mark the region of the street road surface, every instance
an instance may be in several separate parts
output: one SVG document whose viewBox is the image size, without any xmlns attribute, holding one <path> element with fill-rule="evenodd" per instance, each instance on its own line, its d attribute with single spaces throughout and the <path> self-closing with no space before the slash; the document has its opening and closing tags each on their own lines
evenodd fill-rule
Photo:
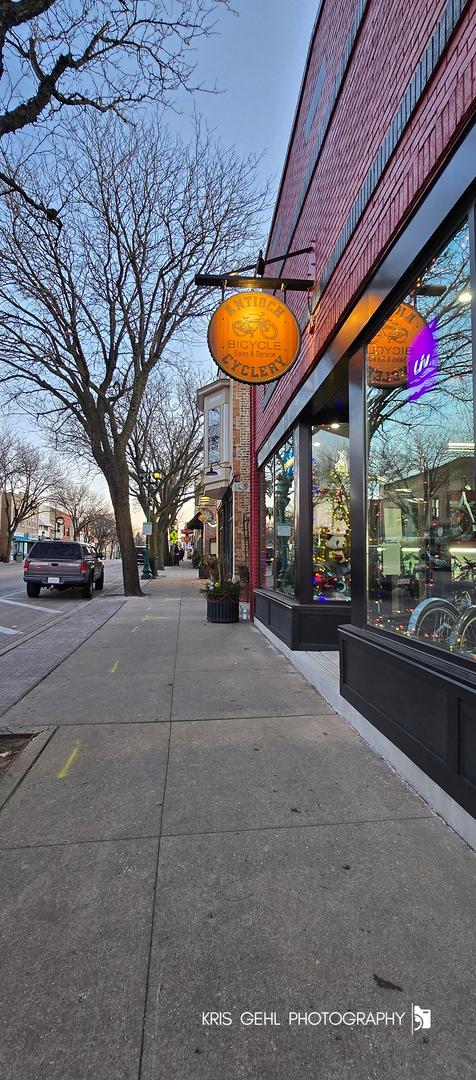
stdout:
<svg viewBox="0 0 476 1080">
<path fill-rule="evenodd" d="M 28 598 L 23 580 L 23 562 L 0 564 L 0 650 L 24 639 L 26 635 L 45 628 L 60 618 L 74 616 L 75 611 L 79 610 L 89 602 L 83 600 L 79 589 L 69 589 L 62 592 L 43 589 L 37 599 Z M 120 560 L 105 560 L 105 586 L 103 592 L 95 592 L 92 603 L 100 602 L 101 597 L 122 594 L 122 565 Z"/>
</svg>

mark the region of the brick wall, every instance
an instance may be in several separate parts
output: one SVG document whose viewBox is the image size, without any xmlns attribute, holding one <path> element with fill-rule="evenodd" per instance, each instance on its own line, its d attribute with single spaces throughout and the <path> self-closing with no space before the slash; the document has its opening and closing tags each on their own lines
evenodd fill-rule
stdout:
<svg viewBox="0 0 476 1080">
<path fill-rule="evenodd" d="M 256 435 L 252 445 L 258 449 L 321 354 L 366 281 L 450 153 L 463 130 L 474 117 L 476 96 L 476 0 L 362 0 L 324 0 L 305 76 L 268 246 L 270 256 L 291 247 L 302 248 L 317 238 L 317 288 L 312 300 L 314 334 L 308 335 L 307 297 L 293 293 L 287 299 L 304 328 L 301 358 L 277 384 L 271 396 L 266 388 L 255 389 Z M 272 272 L 307 277 L 306 256 L 289 259 Z"/>
</svg>

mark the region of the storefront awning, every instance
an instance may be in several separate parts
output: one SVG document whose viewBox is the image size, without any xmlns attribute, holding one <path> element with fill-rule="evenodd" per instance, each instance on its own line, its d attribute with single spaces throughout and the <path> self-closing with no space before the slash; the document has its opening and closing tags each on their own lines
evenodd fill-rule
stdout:
<svg viewBox="0 0 476 1080">
<path fill-rule="evenodd" d="M 186 529 L 196 530 L 198 529 L 203 530 L 203 522 L 200 518 L 198 512 L 186 525 Z"/>
</svg>

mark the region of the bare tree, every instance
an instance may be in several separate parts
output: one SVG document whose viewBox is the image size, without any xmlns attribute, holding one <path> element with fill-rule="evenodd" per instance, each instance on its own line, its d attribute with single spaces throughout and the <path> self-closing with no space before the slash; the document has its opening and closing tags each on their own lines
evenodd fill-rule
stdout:
<svg viewBox="0 0 476 1080">
<path fill-rule="evenodd" d="M 50 494 L 56 478 L 56 470 L 53 462 L 36 447 L 24 440 L 17 438 L 8 430 L 3 430 L 0 434 L 0 497 L 3 501 L 3 506 L 7 528 L 7 541 L 4 555 L 5 561 L 9 561 L 13 536 L 21 524 L 39 509 L 40 504 Z"/>
<path fill-rule="evenodd" d="M 124 128 L 110 121 L 88 129 L 80 161 L 70 163 L 71 192 L 60 234 L 45 218 L 12 197 L 0 226 L 0 377 L 7 395 L 53 431 L 58 447 L 90 454 L 106 478 L 114 511 L 122 558 L 125 594 L 141 594 L 130 514 L 127 452 L 149 379 L 160 362 L 162 372 L 181 347 L 186 334 L 196 334 L 214 299 L 194 285 L 195 272 L 225 269 L 254 249 L 266 194 L 256 188 L 255 159 L 240 160 L 235 153 L 213 145 L 197 126 L 194 137 L 186 146 L 162 128 L 133 129 L 124 144 Z"/>
<path fill-rule="evenodd" d="M 146 517 L 148 512 L 147 480 L 143 473 L 150 470 L 159 472 L 158 480 L 154 484 L 150 508 L 153 530 L 150 546 L 151 555 L 157 559 L 157 568 L 162 570 L 164 563 L 164 537 L 168 528 L 174 523 L 179 510 L 189 497 L 203 455 L 202 416 L 198 409 L 196 397 L 197 380 L 183 368 L 173 379 L 154 381 L 145 394 L 128 449 L 132 494 L 137 498 Z"/>
<path fill-rule="evenodd" d="M 117 536 L 114 515 L 111 511 L 105 510 L 97 510 L 93 515 L 88 525 L 87 530 L 88 539 L 96 545 L 99 551 L 104 552 L 109 548 L 110 554 L 117 541 Z"/>
<path fill-rule="evenodd" d="M 128 107 L 143 100 L 169 104 L 173 93 L 181 88 L 191 90 L 202 89 L 193 82 L 195 63 L 193 48 L 199 39 L 213 32 L 214 16 L 221 7 L 229 8 L 229 0 L 96 0 L 86 4 L 71 4 L 63 0 L 6 0 L 0 4 L 0 138 L 19 133 L 35 125 L 48 123 L 64 110 L 93 109 L 100 112 L 113 111 L 119 115 L 128 115 Z M 3 171 L 0 176 L 6 188 L 20 192 L 32 206 L 43 209 L 52 220 L 56 217 L 56 211 L 28 193 L 14 171 Z"/>
<path fill-rule="evenodd" d="M 54 487 L 53 494 L 56 504 L 70 516 L 71 520 L 74 540 L 79 540 L 82 533 L 88 533 L 91 525 L 97 515 L 107 512 L 103 500 L 91 490 L 91 483 L 85 480 L 78 483 L 73 483 L 63 476 Z"/>
</svg>

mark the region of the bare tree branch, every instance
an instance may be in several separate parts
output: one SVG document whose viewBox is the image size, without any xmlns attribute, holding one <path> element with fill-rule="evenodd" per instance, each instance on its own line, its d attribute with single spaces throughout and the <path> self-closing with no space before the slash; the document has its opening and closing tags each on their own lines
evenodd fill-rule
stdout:
<svg viewBox="0 0 476 1080">
<path fill-rule="evenodd" d="M 158 365 L 165 373 L 187 341 L 195 338 L 214 299 L 194 285 L 196 272 L 223 269 L 256 248 L 266 193 L 256 187 L 254 158 L 241 161 L 234 152 L 213 145 L 198 124 L 192 141 L 186 146 L 160 126 L 125 131 L 117 120 L 88 122 L 67 164 L 69 190 L 61 233 L 39 213 L 28 209 L 12 195 L 5 203 L 5 212 L 0 217 L 0 378 L 7 401 L 18 404 L 56 437 L 59 446 L 91 455 L 108 482 L 122 552 L 126 591 L 140 591 L 130 521 L 127 452 L 151 376 Z M 39 192 L 43 200 L 60 183 L 53 167 Z"/>
<path fill-rule="evenodd" d="M 24 440 L 15 437 L 11 431 L 4 429 L 0 432 L 0 496 L 2 500 L 7 528 L 7 541 L 5 560 L 9 560 L 13 536 L 21 524 L 39 509 L 40 505 L 52 491 L 58 476 L 55 464 L 36 447 Z"/>
</svg>

